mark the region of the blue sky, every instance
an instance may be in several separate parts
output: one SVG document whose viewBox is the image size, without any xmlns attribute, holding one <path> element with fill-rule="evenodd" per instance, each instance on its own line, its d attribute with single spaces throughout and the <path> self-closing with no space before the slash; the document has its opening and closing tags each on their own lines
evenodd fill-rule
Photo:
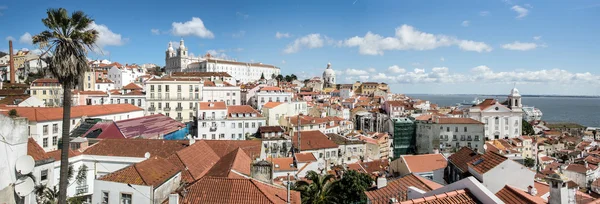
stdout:
<svg viewBox="0 0 600 204">
<path fill-rule="evenodd" d="M 588 0 L 558 1 L 554 0 L 525 1 L 517 0 L 469 0 L 447 1 L 422 0 L 368 1 L 364 0 L 244 1 L 111 1 L 55 1 L 7 1 L 0 3 L 0 40 L 14 39 L 16 48 L 37 49 L 29 44 L 27 33 L 34 35 L 44 29 L 41 21 L 47 8 L 64 7 L 70 11 L 82 10 L 95 19 L 94 28 L 102 32 L 99 43 L 104 55 L 90 53 L 90 59 L 108 59 L 122 63 L 155 63 L 164 66 L 164 52 L 169 41 L 177 42 L 183 37 L 190 53 L 201 55 L 208 53 L 241 61 L 263 62 L 281 67 L 283 74 L 295 74 L 302 77 L 320 76 L 327 63 L 331 62 L 340 82 L 367 81 L 381 81 L 389 83 L 396 93 L 456 93 L 507 94 L 515 83 L 523 94 L 563 94 L 600 95 L 600 26 L 600 2 Z M 8 43 L 1 43 L 0 50 L 8 51 Z"/>
</svg>

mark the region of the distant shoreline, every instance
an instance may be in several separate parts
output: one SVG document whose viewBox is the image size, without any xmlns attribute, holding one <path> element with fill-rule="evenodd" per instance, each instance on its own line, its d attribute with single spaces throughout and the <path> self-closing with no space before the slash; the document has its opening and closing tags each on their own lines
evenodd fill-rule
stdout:
<svg viewBox="0 0 600 204">
<path fill-rule="evenodd" d="M 578 95 L 522 95 L 522 97 L 536 97 L 540 98 L 544 97 L 549 98 L 600 98 L 600 96 Z M 505 95 L 498 94 L 404 94 L 407 95 L 421 95 L 440 96 L 481 96 L 500 97 L 504 97 L 508 95 L 504 94 Z"/>
</svg>

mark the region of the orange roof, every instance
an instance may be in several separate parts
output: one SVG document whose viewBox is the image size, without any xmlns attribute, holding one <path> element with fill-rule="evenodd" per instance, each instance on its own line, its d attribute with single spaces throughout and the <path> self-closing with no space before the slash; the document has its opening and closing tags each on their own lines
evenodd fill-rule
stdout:
<svg viewBox="0 0 600 204">
<path fill-rule="evenodd" d="M 235 204 L 239 203 L 254 204 L 270 203 L 277 204 L 285 204 L 287 199 L 287 189 L 264 183 L 255 179 L 243 178 L 204 177 L 187 187 L 187 195 L 179 197 L 181 204 L 204 203 Z M 300 193 L 296 191 L 290 190 L 290 203 L 297 204 L 301 203 Z"/>
<path fill-rule="evenodd" d="M 152 157 L 156 156 L 166 158 L 178 151 L 188 146 L 189 141 L 185 140 L 165 140 L 143 139 L 103 139 L 86 149 L 82 154 L 91 155 L 116 156 L 125 157 L 136 157 L 143 158 L 148 151 Z"/>
<path fill-rule="evenodd" d="M 112 173 L 106 175 L 97 179 L 99 180 L 116 182 L 137 185 L 151 186 L 158 187 L 176 174 L 180 171 L 178 167 L 169 162 L 166 159 L 155 157 L 143 161 L 139 163 L 134 164 Z"/>
<path fill-rule="evenodd" d="M 61 159 L 61 149 L 60 149 L 52 151 L 48 152 L 47 151 L 47 155 L 52 158 L 56 161 L 60 161 Z M 69 149 L 68 152 L 68 158 L 70 158 L 76 156 L 81 155 L 81 152 L 77 151 L 76 151 Z"/>
<path fill-rule="evenodd" d="M 369 200 L 373 204 L 388 204 L 391 198 L 395 198 L 399 201 L 404 201 L 407 197 L 399 195 L 406 195 L 408 187 L 412 186 L 417 188 L 426 192 L 437 189 L 443 187 L 442 185 L 414 174 L 409 174 L 400 178 L 388 181 L 387 185 L 382 188 L 370 191 L 366 191 L 365 193 Z"/>
<path fill-rule="evenodd" d="M 294 154 L 296 158 L 297 162 L 306 163 L 306 162 L 317 161 L 317 160 L 313 154 L 311 153 L 298 153 Z"/>
<path fill-rule="evenodd" d="M 40 78 L 42 79 L 37 79 L 32 82 L 33 83 L 59 83 L 58 79 L 50 78 Z"/>
<path fill-rule="evenodd" d="M 39 146 L 39 145 L 32 137 L 28 138 L 27 151 L 27 155 L 33 157 L 34 161 L 40 161 L 44 160 L 53 159 L 47 155 L 43 148 Z"/>
<path fill-rule="evenodd" d="M 133 105 L 129 104 L 108 104 L 104 105 L 89 105 L 73 106 L 71 109 L 71 118 L 80 118 L 84 116 L 90 117 L 94 117 L 113 114 L 124 113 L 136 111 L 142 111 L 143 109 Z M 15 109 L 20 117 L 26 117 L 30 121 L 34 121 L 38 122 L 45 121 L 51 121 L 62 120 L 63 112 L 63 107 L 5 107 L 0 110 L 0 114 L 8 115 L 8 111 L 11 109 Z"/>
<path fill-rule="evenodd" d="M 450 204 L 454 203 L 459 204 L 475 204 L 482 203 L 467 189 L 460 190 L 452 191 L 438 194 L 421 198 L 413 199 L 404 201 L 399 204 L 419 204 L 424 203 L 422 204 L 437 203 Z"/>
<path fill-rule="evenodd" d="M 103 91 L 85 91 L 73 90 L 72 92 L 73 94 L 90 95 L 107 95 L 107 93 Z"/>
<path fill-rule="evenodd" d="M 132 82 L 133 83 L 130 83 L 123 87 L 124 90 L 142 90 L 142 87 L 138 86 L 138 85 Z"/>
<path fill-rule="evenodd" d="M 187 148 L 181 150 L 176 153 L 189 172 L 196 181 L 201 178 L 219 161 L 220 157 L 210 148 L 206 142 L 202 141 L 198 141 L 192 145 Z"/>
<path fill-rule="evenodd" d="M 240 148 L 249 156 L 253 159 L 260 157 L 261 151 L 262 142 L 258 140 L 205 140 L 204 142 L 208 144 L 216 154 L 220 157 L 222 157 L 238 148 Z"/>
<path fill-rule="evenodd" d="M 445 157 L 441 154 L 425 154 L 421 155 L 401 155 L 403 161 L 407 166 L 410 173 L 414 173 L 429 172 L 439 169 L 444 169 L 447 165 L 447 161 Z"/>
<path fill-rule="evenodd" d="M 338 148 L 337 144 L 329 139 L 325 134 L 318 130 L 313 130 L 311 131 L 300 131 L 300 151 L 312 150 L 316 150 L 330 148 Z M 297 148 L 298 146 L 298 132 L 295 132 L 293 138 L 292 137 L 293 146 Z"/>
<path fill-rule="evenodd" d="M 262 116 L 259 111 L 255 110 L 255 109 L 248 105 L 230 105 L 232 106 L 227 106 L 228 113 L 228 117 L 232 117 L 232 114 L 239 114 L 248 113 L 252 113 L 256 114 L 256 117 L 262 117 Z"/>
<path fill-rule="evenodd" d="M 282 89 L 278 87 L 270 86 L 267 86 L 260 88 L 259 92 L 260 91 L 282 91 Z"/>
<path fill-rule="evenodd" d="M 467 147 L 463 147 L 455 153 L 451 155 L 447 158 L 449 162 L 453 164 L 463 172 L 468 172 L 468 162 L 480 157 L 480 154 L 479 154 L 473 150 Z"/>
<path fill-rule="evenodd" d="M 284 157 L 282 158 L 276 158 L 266 159 L 272 162 L 274 166 L 274 171 L 294 171 L 298 169 L 295 167 L 294 166 L 293 157 Z"/>
<path fill-rule="evenodd" d="M 284 103 L 280 102 L 268 102 L 262 106 L 264 107 L 262 108 L 273 108 L 282 104 Z"/>
<path fill-rule="evenodd" d="M 482 122 L 469 118 L 461 118 L 443 117 L 439 117 L 437 123 L 442 124 L 483 124 Z"/>
<path fill-rule="evenodd" d="M 486 151 L 482 156 L 473 160 L 468 163 L 468 166 L 473 169 L 480 174 L 483 174 L 492 169 L 501 163 L 507 160 L 507 157 L 501 155 L 495 152 L 490 151 Z"/>
<path fill-rule="evenodd" d="M 226 109 L 227 107 L 225 103 L 226 102 L 220 101 L 222 102 L 199 102 L 199 110 L 217 110 Z"/>
<path fill-rule="evenodd" d="M 250 177 L 251 172 L 250 171 L 250 165 L 252 160 L 241 148 L 237 148 L 237 149 L 224 156 L 220 158 L 218 162 L 213 165 L 211 169 L 204 175 L 206 176 L 219 177 L 244 178 L 237 173 L 240 173 Z"/>
<path fill-rule="evenodd" d="M 479 107 L 481 109 L 479 110 L 484 110 L 491 106 L 495 105 L 496 104 L 496 100 L 494 99 L 485 99 L 484 101 L 476 105 L 475 107 Z"/>
<path fill-rule="evenodd" d="M 545 200 L 540 197 L 533 196 L 522 190 L 512 187 L 508 185 L 504 185 L 506 186 L 503 188 L 495 194 L 498 198 L 508 204 L 530 204 L 543 203 L 547 203 Z M 540 196 L 543 195 L 538 193 Z"/>
</svg>

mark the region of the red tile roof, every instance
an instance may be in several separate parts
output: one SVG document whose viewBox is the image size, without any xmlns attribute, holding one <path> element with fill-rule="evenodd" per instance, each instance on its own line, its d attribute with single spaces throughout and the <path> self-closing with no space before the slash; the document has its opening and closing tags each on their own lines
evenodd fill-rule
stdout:
<svg viewBox="0 0 600 204">
<path fill-rule="evenodd" d="M 462 118 L 444 117 L 440 117 L 437 123 L 442 124 L 483 124 L 482 122 L 469 118 Z"/>
<path fill-rule="evenodd" d="M 257 180 L 244 178 L 230 178 L 204 177 L 188 187 L 186 196 L 180 196 L 180 203 L 185 204 L 205 203 L 226 204 L 236 204 L 240 203 L 251 204 L 260 204 L 265 203 L 282 204 L 287 203 L 287 191 L 285 188 L 263 183 Z M 300 193 L 296 191 L 290 191 L 290 203 L 301 204 Z"/>
<path fill-rule="evenodd" d="M 73 90 L 72 92 L 73 94 L 88 95 L 97 95 L 106 96 L 107 94 L 106 92 L 102 91 L 85 91 Z"/>
<path fill-rule="evenodd" d="M 114 121 L 107 121 L 105 122 L 99 122 L 95 124 L 85 133 L 81 136 L 84 137 L 102 139 L 124 139 L 125 137 L 122 132 L 121 132 L 117 126 Z"/>
<path fill-rule="evenodd" d="M 188 147 L 184 149 L 177 152 L 177 154 L 180 159 L 194 179 L 197 180 L 204 176 L 219 160 L 220 158 L 208 145 L 205 141 L 199 141 Z"/>
<path fill-rule="evenodd" d="M 185 165 L 181 160 L 178 155 L 179 154 L 173 154 L 167 158 L 168 161 L 174 165 L 178 167 L 177 168 L 181 170 L 182 180 L 182 182 L 191 183 L 193 183 L 195 180 L 189 171 L 190 170 L 187 170 Z"/>
<path fill-rule="evenodd" d="M 544 203 L 548 203 L 540 197 L 533 196 L 522 190 L 506 185 L 506 186 L 496 193 L 495 195 L 506 204 L 529 204 Z M 538 195 L 543 195 L 538 192 Z"/>
<path fill-rule="evenodd" d="M 222 157 L 231 152 L 239 148 L 241 148 L 250 158 L 255 159 L 260 157 L 261 151 L 262 142 L 258 140 L 204 140 L 205 143 L 209 145 L 212 150 L 220 157 Z"/>
<path fill-rule="evenodd" d="M 454 203 L 459 204 L 475 204 L 482 203 L 467 189 L 463 189 L 461 190 L 451 191 L 422 198 L 414 199 L 409 200 L 401 202 L 400 204 L 434 204 L 432 203 L 439 204 L 450 204 Z"/>
<path fill-rule="evenodd" d="M 463 173 L 468 172 L 468 162 L 480 157 L 480 156 L 482 156 L 473 150 L 467 147 L 463 147 L 455 153 L 451 155 L 447 158 L 449 162 L 453 164 L 463 172 Z"/>
<path fill-rule="evenodd" d="M 17 105 L 21 103 L 27 99 L 31 97 L 32 96 L 26 95 L 15 95 L 13 96 L 7 96 L 0 100 L 0 104 L 9 105 Z"/>
<path fill-rule="evenodd" d="M 137 185 L 151 186 L 158 187 L 178 173 L 180 172 L 179 168 L 165 159 L 156 157 L 152 157 L 139 163 L 134 164 L 112 173 L 106 175 L 97 179 L 99 180 L 116 182 Z"/>
<path fill-rule="evenodd" d="M 473 107 L 478 107 L 481 109 L 479 110 L 484 110 L 490 107 L 491 106 L 495 105 L 497 101 L 494 99 L 485 99 L 484 101 L 480 103 Z"/>
<path fill-rule="evenodd" d="M 297 162 L 304 163 L 308 162 L 317 161 L 317 160 L 313 154 L 311 153 L 298 153 L 294 154 L 296 158 Z"/>
<path fill-rule="evenodd" d="M 199 110 L 219 110 L 226 109 L 227 107 L 225 103 L 225 102 L 220 101 L 222 102 L 199 102 Z"/>
<path fill-rule="evenodd" d="M 582 173 L 585 174 L 589 168 L 589 170 L 594 170 L 596 166 L 594 165 L 588 164 L 588 165 L 587 169 L 585 165 L 581 164 L 572 163 L 567 166 L 565 170 L 571 171 L 579 173 Z"/>
<path fill-rule="evenodd" d="M 60 161 L 61 159 L 61 149 L 60 149 L 52 151 L 48 152 L 47 151 L 47 155 L 52 158 L 56 161 Z M 81 152 L 77 151 L 76 151 L 69 149 L 68 152 L 68 158 L 71 158 L 75 156 L 81 155 Z"/>
<path fill-rule="evenodd" d="M 267 160 L 272 162 L 274 167 L 274 171 L 293 171 L 297 170 L 297 168 L 293 166 L 293 157 L 285 157 L 281 158 L 271 158 L 267 159 Z"/>
<path fill-rule="evenodd" d="M 241 148 L 237 148 L 237 149 L 224 156 L 220 158 L 218 162 L 213 165 L 211 169 L 204 176 L 218 177 L 243 178 L 243 176 L 238 174 L 240 173 L 246 176 L 250 176 L 251 172 L 250 171 L 250 167 L 252 160 Z"/>
<path fill-rule="evenodd" d="M 94 117 L 113 114 L 124 113 L 138 111 L 143 111 L 143 109 L 133 105 L 129 104 L 109 104 L 105 105 L 89 105 L 73 106 L 71 109 L 71 118 L 80 118 L 84 116 L 90 117 Z M 28 118 L 29 121 L 34 121 L 38 122 L 47 121 L 53 121 L 62 120 L 62 115 L 63 107 L 2 107 L 0 111 L 1 114 L 8 115 L 8 111 L 11 109 L 15 109 L 19 115 L 19 116 Z"/>
<path fill-rule="evenodd" d="M 282 91 L 282 89 L 278 87 L 268 86 L 267 86 L 260 88 L 259 92 L 260 91 Z"/>
<path fill-rule="evenodd" d="M 406 195 L 408 187 L 412 186 L 417 188 L 426 192 L 437 189 L 443 187 L 442 185 L 429 180 L 417 175 L 413 174 L 409 174 L 397 179 L 388 181 L 386 186 L 382 188 L 370 191 L 366 191 L 365 193 L 369 200 L 373 204 L 388 204 L 391 198 L 395 198 L 399 201 L 404 201 L 407 197 L 399 195 Z"/>
<path fill-rule="evenodd" d="M 401 155 L 403 161 L 407 166 L 410 173 L 414 173 L 429 172 L 436 170 L 445 168 L 447 165 L 447 161 L 445 157 L 441 154 L 425 154 L 421 155 Z"/>
<path fill-rule="evenodd" d="M 146 116 L 124 120 L 117 121 L 116 124 L 120 130 L 126 138 L 134 138 L 139 137 L 148 139 L 151 138 L 157 138 L 161 135 L 166 135 L 177 131 L 183 128 L 186 128 L 185 124 L 171 118 L 172 117 L 165 116 L 161 114 L 155 114 Z"/>
<path fill-rule="evenodd" d="M 231 118 L 232 116 L 232 114 L 240 114 L 247 113 L 252 114 L 252 113 L 256 114 L 256 117 L 263 117 L 261 113 L 248 105 L 230 105 L 232 106 L 227 106 L 228 113 L 228 117 Z"/>
<path fill-rule="evenodd" d="M 268 102 L 262 106 L 264 107 L 262 108 L 273 108 L 278 106 L 284 103 L 280 102 Z"/>
<path fill-rule="evenodd" d="M 338 145 L 334 142 L 330 140 L 327 136 L 320 131 L 316 130 L 310 131 L 300 131 L 300 151 L 315 150 L 330 148 L 338 148 Z M 293 136 L 292 141 L 294 147 L 298 148 L 298 132 L 295 132 Z"/>
<path fill-rule="evenodd" d="M 41 161 L 45 160 L 52 159 L 49 155 L 47 155 L 45 151 L 32 137 L 28 138 L 27 149 L 27 155 L 33 157 L 34 161 Z"/>
<path fill-rule="evenodd" d="M 487 151 L 480 157 L 473 160 L 468 163 L 468 166 L 473 169 L 480 174 L 483 174 L 492 169 L 501 163 L 507 160 L 507 157 L 501 155 L 495 152 Z"/>
<path fill-rule="evenodd" d="M 143 158 L 148 151 L 152 157 L 156 156 L 166 158 L 178 151 L 188 147 L 189 141 L 185 140 L 164 140 L 142 139 L 104 139 L 86 149 L 83 154 L 91 155 L 114 156 Z"/>
</svg>

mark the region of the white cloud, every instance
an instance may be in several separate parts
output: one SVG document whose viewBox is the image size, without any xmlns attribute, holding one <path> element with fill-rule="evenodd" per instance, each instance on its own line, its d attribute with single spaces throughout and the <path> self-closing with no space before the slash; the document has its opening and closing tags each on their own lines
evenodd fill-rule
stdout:
<svg viewBox="0 0 600 204">
<path fill-rule="evenodd" d="M 278 39 L 284 38 L 288 38 L 292 36 L 288 33 L 284 33 L 276 32 L 275 37 Z"/>
<path fill-rule="evenodd" d="M 151 33 L 155 35 L 159 35 L 160 34 L 160 30 L 158 29 L 151 29 Z"/>
<path fill-rule="evenodd" d="M 367 71 L 358 69 L 346 69 L 345 72 L 346 75 L 355 76 L 368 75 L 369 73 Z"/>
<path fill-rule="evenodd" d="M 32 42 L 32 35 L 30 33 L 26 32 L 19 38 L 19 42 L 23 44 L 27 44 L 30 45 L 34 44 Z"/>
<path fill-rule="evenodd" d="M 490 12 L 488 11 L 483 11 L 479 12 L 480 17 L 481 16 L 485 16 L 483 17 L 490 15 Z"/>
<path fill-rule="evenodd" d="M 537 41 L 540 40 L 541 40 L 542 36 L 534 36 L 533 39 Z"/>
<path fill-rule="evenodd" d="M 518 5 L 514 5 L 516 6 L 511 7 L 511 11 L 512 10 L 518 13 L 518 16 L 515 18 L 522 18 L 528 15 L 529 11 L 529 10 Z"/>
<path fill-rule="evenodd" d="M 249 15 L 241 12 L 236 12 L 236 16 L 240 17 L 244 19 L 248 19 L 249 17 Z"/>
<path fill-rule="evenodd" d="M 446 58 L 442 57 L 441 56 L 440 61 L 445 61 L 445 59 Z"/>
<path fill-rule="evenodd" d="M 460 42 L 459 40 L 458 46 L 462 49 L 468 51 L 484 52 L 488 52 L 492 51 L 492 47 L 482 42 L 478 42 L 465 40 L 461 40 Z"/>
<path fill-rule="evenodd" d="M 391 37 L 385 37 L 368 31 L 364 37 L 354 36 L 338 43 L 341 45 L 348 47 L 359 47 L 359 53 L 366 55 L 383 55 L 385 50 L 428 50 L 455 45 L 458 45 L 461 49 L 469 51 L 488 52 L 492 50 L 490 46 L 482 42 L 477 42 L 457 39 L 457 38 L 444 35 L 436 35 L 419 31 L 408 25 L 403 25 L 400 27 L 396 28 L 395 36 Z"/>
<path fill-rule="evenodd" d="M 552 83 L 571 84 L 575 83 L 588 84 L 600 84 L 600 75 L 594 75 L 588 72 L 582 73 L 573 73 L 566 70 L 554 69 L 546 70 L 546 69 L 531 71 L 526 70 L 514 71 L 494 72 L 491 68 L 482 65 L 474 68 L 471 70 L 473 74 L 473 81 L 485 81 L 499 83 Z"/>
<path fill-rule="evenodd" d="M 207 38 L 211 39 L 214 38 L 214 34 L 209 30 L 206 28 L 203 22 L 200 18 L 196 17 L 193 17 L 192 20 L 185 22 L 173 22 L 172 25 L 172 34 L 178 36 L 194 36 L 202 38 Z"/>
<path fill-rule="evenodd" d="M 239 31 L 233 34 L 232 35 L 233 38 L 240 38 L 244 36 L 245 36 L 246 31 L 242 30 Z"/>
<path fill-rule="evenodd" d="M 222 49 L 218 50 L 210 49 L 212 50 L 208 50 L 207 53 L 211 55 L 212 58 L 225 59 L 232 59 L 224 52 L 226 51 Z"/>
<path fill-rule="evenodd" d="M 391 73 L 405 73 L 406 71 L 405 69 L 398 67 L 400 66 L 394 65 L 389 67 L 388 66 L 388 71 Z"/>
<path fill-rule="evenodd" d="M 11 36 L 8 36 L 4 39 L 7 41 L 15 41 L 15 38 Z"/>
<path fill-rule="evenodd" d="M 466 27 L 468 27 L 470 25 L 470 21 L 466 20 L 462 22 L 461 25 L 461 26 Z"/>
<path fill-rule="evenodd" d="M 509 50 L 515 50 L 524 51 L 536 49 L 539 46 L 535 43 L 524 43 L 517 41 L 515 41 L 515 42 L 507 44 L 502 45 L 502 48 Z"/>
<path fill-rule="evenodd" d="M 287 45 L 283 52 L 288 54 L 297 52 L 304 48 L 310 49 L 323 47 L 327 38 L 327 37 L 317 33 L 314 33 L 298 38 L 291 43 Z"/>
<path fill-rule="evenodd" d="M 121 34 L 117 34 L 112 31 L 105 25 L 101 24 L 96 24 L 95 22 L 91 22 L 87 29 L 93 29 L 97 31 L 98 33 L 98 38 L 96 41 L 96 45 L 99 47 L 93 51 L 99 52 L 101 51 L 107 53 L 105 52 L 107 51 L 103 50 L 105 46 L 120 46 L 124 44 L 128 39 L 121 36 Z"/>
<path fill-rule="evenodd" d="M 376 70 L 375 68 L 374 68 L 368 68 L 367 71 L 372 73 L 377 71 Z"/>
</svg>

